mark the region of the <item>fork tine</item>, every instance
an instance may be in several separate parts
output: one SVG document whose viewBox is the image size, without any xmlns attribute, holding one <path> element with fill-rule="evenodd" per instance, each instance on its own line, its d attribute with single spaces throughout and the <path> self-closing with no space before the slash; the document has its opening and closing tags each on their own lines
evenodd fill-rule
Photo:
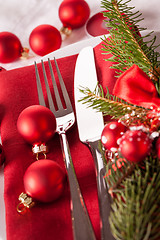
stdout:
<svg viewBox="0 0 160 240">
<path fill-rule="evenodd" d="M 54 105 L 52 98 L 51 92 L 49 86 L 46 73 L 45 68 L 43 61 L 44 60 L 41 60 L 43 72 L 45 83 L 47 93 L 49 106 L 50 110 L 55 114 L 56 111 Z"/>
<path fill-rule="evenodd" d="M 63 108 L 63 107 L 60 97 L 59 93 L 55 79 L 52 66 L 50 59 L 48 57 L 48 61 L 51 77 L 54 91 L 57 104 L 58 108 L 58 110 L 62 110 Z"/>
<path fill-rule="evenodd" d="M 35 66 L 36 77 L 37 89 L 38 94 L 39 104 L 46 107 L 46 106 L 43 94 L 42 89 L 42 88 L 41 84 L 38 70 L 36 62 L 34 62 Z"/>
<path fill-rule="evenodd" d="M 62 77 L 56 60 L 54 57 L 54 60 L 58 76 L 60 85 L 62 90 L 63 95 L 65 102 L 68 112 L 72 112 L 73 111 L 69 96 L 67 91 Z"/>
</svg>

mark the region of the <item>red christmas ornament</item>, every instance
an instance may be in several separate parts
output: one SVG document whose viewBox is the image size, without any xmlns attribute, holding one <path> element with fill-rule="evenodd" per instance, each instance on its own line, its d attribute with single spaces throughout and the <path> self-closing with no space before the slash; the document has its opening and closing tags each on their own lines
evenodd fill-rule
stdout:
<svg viewBox="0 0 160 240">
<path fill-rule="evenodd" d="M 86 1 L 82 0 L 63 0 L 59 8 L 59 17 L 65 28 L 69 28 L 74 29 L 82 27 L 85 24 L 89 17 L 90 13 L 90 9 Z"/>
<path fill-rule="evenodd" d="M 37 201 L 44 202 L 51 202 L 59 198 L 62 194 L 64 190 L 65 176 L 66 176 L 64 172 L 60 166 L 55 162 L 51 160 L 42 159 L 31 164 L 26 171 L 24 175 L 24 187 L 27 194 L 35 200 Z"/>
<path fill-rule="evenodd" d="M 9 32 L 0 32 L 0 62 L 3 63 L 9 63 L 14 61 L 20 57 L 23 51 L 23 49 L 20 41 L 17 36 Z"/>
<path fill-rule="evenodd" d="M 94 15 L 88 20 L 86 25 L 86 29 L 89 35 L 94 36 L 94 37 L 102 35 L 109 34 L 109 30 L 110 30 L 106 25 L 106 21 L 108 21 L 110 20 L 106 17 L 104 17 L 103 13 L 107 11 L 102 11 L 104 12 L 100 12 Z"/>
<path fill-rule="evenodd" d="M 146 133 L 139 130 L 133 130 L 135 131 L 128 130 L 122 137 L 120 142 L 119 149 L 122 155 L 129 161 L 136 163 L 144 160 L 149 153 L 151 149 L 151 140 Z"/>
<path fill-rule="evenodd" d="M 54 114 L 47 108 L 43 106 L 39 105 L 33 105 L 24 109 L 20 114 L 17 121 L 17 128 L 19 132 L 23 137 L 26 141 L 34 145 L 37 145 L 45 143 L 53 136 L 56 130 L 56 122 Z"/>
<path fill-rule="evenodd" d="M 101 137 L 101 141 L 105 148 L 112 151 L 116 151 L 119 146 L 118 141 L 118 139 L 120 139 L 125 131 L 127 130 L 127 127 L 122 124 L 123 123 L 118 122 L 114 121 L 116 122 L 111 122 L 108 124 L 106 124 L 102 132 Z"/>
<path fill-rule="evenodd" d="M 37 54 L 41 56 L 43 56 L 56 50 L 60 48 L 62 40 L 61 37 L 60 33 L 56 28 L 52 26 L 47 24 L 43 24 L 36 27 L 31 33 L 29 39 L 29 43 L 32 50 Z"/>
</svg>

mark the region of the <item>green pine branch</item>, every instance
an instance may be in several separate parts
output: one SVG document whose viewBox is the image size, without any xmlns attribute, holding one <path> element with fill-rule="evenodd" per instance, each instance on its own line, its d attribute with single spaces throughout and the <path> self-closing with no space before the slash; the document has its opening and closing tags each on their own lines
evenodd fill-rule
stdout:
<svg viewBox="0 0 160 240">
<path fill-rule="evenodd" d="M 160 165 L 159 160 L 152 149 L 150 155 L 140 164 L 131 164 L 126 159 L 119 165 L 119 159 L 120 155 L 117 155 L 106 163 L 106 180 L 109 187 L 109 191 L 113 199 L 112 209 L 110 217 L 110 224 L 112 232 L 116 240 L 160 240 Z M 132 0 L 102 0 L 102 7 L 108 11 L 103 14 L 111 20 L 105 22 L 110 32 L 110 37 L 104 39 L 103 49 L 106 55 L 112 53 L 112 57 L 105 60 L 113 62 L 112 68 L 117 69 L 118 76 L 134 64 L 138 65 L 153 81 L 159 94 L 160 94 L 160 62 L 159 60 L 160 54 L 156 51 L 158 46 L 155 45 L 156 37 L 150 39 L 152 32 L 142 37 L 139 33 L 145 29 L 138 25 L 143 20 L 139 11 L 133 13 L 134 7 L 127 6 Z M 147 115 L 150 110 L 145 108 L 130 104 L 116 97 L 109 94 L 108 91 L 105 97 L 101 86 L 97 87 L 93 92 L 86 88 L 79 90 L 84 93 L 84 98 L 80 100 L 85 104 L 101 112 L 105 115 L 109 115 L 114 119 L 119 119 L 129 125 L 135 124 L 150 126 L 152 119 L 148 119 Z M 102 147 L 104 161 L 107 160 L 107 154 Z"/>
<path fill-rule="evenodd" d="M 113 189 L 116 196 L 112 205 L 112 210 L 110 217 L 110 223 L 113 234 L 116 240 L 147 240 L 160 239 L 160 215 L 159 211 L 160 203 L 160 170 L 159 159 L 150 157 L 144 161 L 143 166 L 135 166 L 135 170 L 127 177 L 122 181 L 120 186 L 117 186 L 117 189 Z M 124 165 L 123 168 L 112 171 L 110 175 L 106 179 L 107 183 L 117 183 L 117 178 L 125 173 L 126 165 Z"/>
<path fill-rule="evenodd" d="M 109 219 L 112 232 L 116 240 L 160 240 L 160 214 L 159 210 L 160 204 L 160 167 L 159 160 L 156 156 L 155 158 L 154 153 L 148 157 L 141 163 L 137 165 L 129 162 L 123 158 L 117 156 L 113 157 L 111 161 L 108 161 L 106 169 L 106 181 L 109 188 L 109 192 L 113 198 L 112 211 Z"/>
<path fill-rule="evenodd" d="M 152 32 L 143 36 L 139 35 L 141 31 L 145 30 L 144 28 L 140 28 L 139 23 L 144 19 L 140 17 L 142 15 L 139 11 L 133 12 L 134 8 L 127 5 L 131 0 L 124 1 L 122 0 L 117 1 L 115 0 L 102 0 L 102 7 L 109 11 L 104 12 L 104 16 L 108 17 L 109 21 L 106 20 L 106 25 L 108 28 L 110 33 L 110 37 L 104 39 L 103 50 L 108 54 L 112 53 L 112 57 L 105 60 L 115 62 L 117 62 L 111 67 L 119 70 L 118 74 L 120 74 L 130 67 L 134 64 L 138 65 L 141 69 L 151 77 L 157 89 L 158 93 L 160 93 L 159 84 L 160 86 L 160 72 L 159 74 L 160 60 L 159 62 L 160 53 L 155 51 L 159 46 L 155 45 L 156 37 L 155 35 L 152 39 L 148 38 L 152 36 Z"/>
<path fill-rule="evenodd" d="M 131 104 L 130 104 L 119 98 L 110 94 L 108 90 L 107 89 L 107 93 L 104 97 L 104 92 L 101 86 L 102 85 L 97 85 L 96 89 L 92 92 L 89 88 L 81 88 L 80 90 L 84 95 L 85 96 L 81 99 L 79 100 L 88 105 L 88 107 L 92 107 L 94 109 L 98 109 L 96 110 L 102 112 L 104 116 L 108 115 L 112 117 L 112 119 L 120 119 L 128 125 L 131 125 L 138 121 L 142 123 L 143 122 L 145 121 L 148 125 L 150 124 L 147 115 L 150 110 L 142 107 Z"/>
</svg>

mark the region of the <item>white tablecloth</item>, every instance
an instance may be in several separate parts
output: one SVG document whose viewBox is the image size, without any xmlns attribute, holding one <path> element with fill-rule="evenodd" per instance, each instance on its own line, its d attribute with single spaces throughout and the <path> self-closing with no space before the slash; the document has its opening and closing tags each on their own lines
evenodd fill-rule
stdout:
<svg viewBox="0 0 160 240">
<path fill-rule="evenodd" d="M 23 1 L 19 0 L 0 0 L 0 31 L 8 31 L 14 33 L 21 40 L 22 46 L 30 48 L 29 43 L 29 36 L 32 30 L 37 26 L 41 24 L 50 24 L 54 26 L 58 29 L 61 29 L 62 24 L 58 16 L 58 9 L 60 4 L 63 0 L 27 0 Z M 160 25 L 160 5 L 159 0 L 132 0 L 129 5 L 136 6 L 135 10 L 139 10 L 143 14 L 142 16 L 146 19 L 141 23 L 140 23 L 142 27 L 147 27 L 148 30 L 154 30 L 159 39 Z M 100 37 L 95 38 L 88 35 L 85 26 L 81 28 L 73 31 L 72 35 L 64 40 L 62 44 L 61 49 L 54 52 L 55 57 L 60 57 L 68 55 L 75 53 L 78 53 L 80 49 L 86 45 L 90 44 L 95 45 L 100 41 Z M 5 210 L 3 198 L 3 193 L 4 189 L 3 186 L 4 182 L 3 173 L 3 166 L 0 170 L 0 240 L 6 240 L 5 215 Z M 0 64 L 3 67 L 9 70 L 18 67 L 26 65 L 32 64 L 34 60 L 40 59 L 40 57 L 35 55 L 30 49 L 30 53 L 32 56 L 32 58 L 25 60 L 20 60 L 10 64 Z M 86 0 L 90 7 L 91 11 L 90 17 L 91 16 L 98 12 L 102 10 L 100 0 Z"/>
<path fill-rule="evenodd" d="M 62 26 L 61 22 L 58 15 L 58 10 L 60 3 L 61 5 L 62 0 L 26 0 L 22 2 L 21 0 L 0 0 L 0 31 L 8 31 L 14 33 L 19 38 L 21 42 L 23 47 L 28 47 L 30 50 L 30 55 L 37 57 L 31 50 L 29 44 L 29 37 L 32 30 L 37 26 L 41 24 L 50 24 L 55 26 L 59 31 Z M 145 19 L 141 24 L 142 27 L 147 27 L 148 30 L 160 31 L 160 15 L 159 0 L 132 0 L 129 5 L 136 6 L 135 10 L 139 10 L 142 12 Z M 81 29 L 74 30 L 71 36 L 67 38 L 62 42 L 61 49 L 71 44 L 75 43 L 92 38 L 92 37 L 88 35 L 84 25 Z M 89 5 L 91 12 L 90 17 L 96 13 L 102 10 L 101 5 L 101 0 L 86 0 Z M 9 69 L 28 64 L 33 63 L 32 59 L 25 61 L 17 61 L 11 64 L 1 64 L 2 67 Z"/>
</svg>

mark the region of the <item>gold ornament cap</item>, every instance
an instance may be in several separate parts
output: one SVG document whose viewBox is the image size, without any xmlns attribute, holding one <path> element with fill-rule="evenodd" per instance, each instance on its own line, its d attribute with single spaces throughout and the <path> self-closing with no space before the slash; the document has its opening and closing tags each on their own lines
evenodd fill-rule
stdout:
<svg viewBox="0 0 160 240">
<path fill-rule="evenodd" d="M 21 52 L 21 57 L 19 58 L 24 59 L 28 59 L 29 57 L 29 49 L 25 47 L 24 46 L 22 53 Z"/>
<path fill-rule="evenodd" d="M 72 32 L 72 29 L 69 27 L 63 27 L 65 26 L 61 27 L 60 32 L 66 36 L 70 36 Z"/>
<path fill-rule="evenodd" d="M 24 211 L 26 208 L 30 208 L 34 206 L 35 204 L 35 202 L 33 202 L 32 197 L 28 196 L 26 193 L 22 192 L 19 196 L 19 198 L 18 198 L 20 202 L 17 207 L 17 210 L 19 213 L 24 212 Z"/>
<path fill-rule="evenodd" d="M 32 148 L 33 155 L 34 153 L 36 155 L 36 159 L 39 160 L 39 154 L 43 154 L 46 160 L 46 154 L 48 150 L 47 146 L 44 144 L 40 144 L 42 145 L 35 144 Z"/>
</svg>

